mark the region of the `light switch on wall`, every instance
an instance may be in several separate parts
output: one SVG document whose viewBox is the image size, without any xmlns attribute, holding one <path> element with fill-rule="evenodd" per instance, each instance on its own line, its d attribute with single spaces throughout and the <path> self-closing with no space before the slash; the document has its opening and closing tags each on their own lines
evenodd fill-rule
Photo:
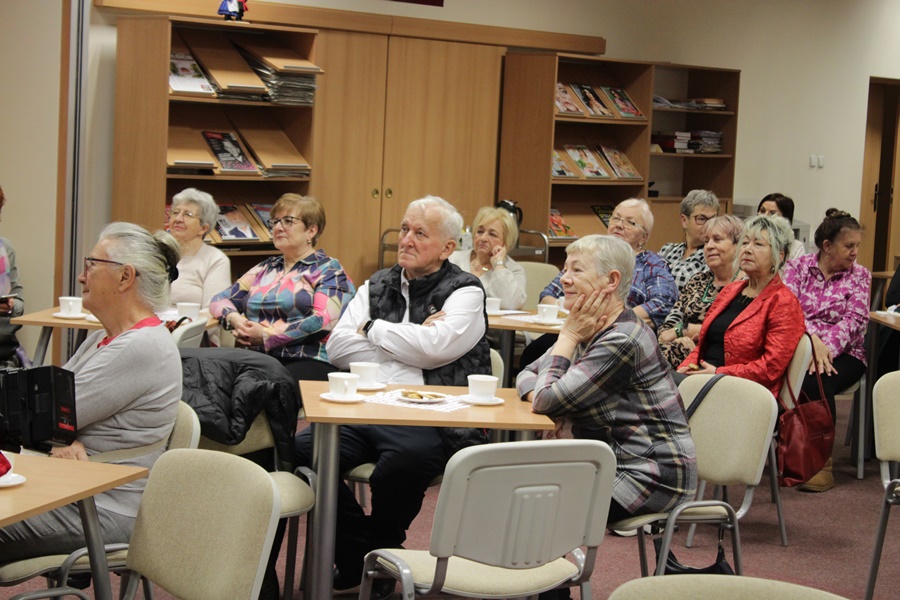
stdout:
<svg viewBox="0 0 900 600">
<path fill-rule="evenodd" d="M 814 168 L 817 166 L 817 156 L 815 155 L 809 155 L 809 167 Z"/>
<path fill-rule="evenodd" d="M 817 160 L 817 167 L 821 169 L 822 168 L 824 168 L 825 164 L 825 156 L 823 155 L 818 155 Z"/>
</svg>

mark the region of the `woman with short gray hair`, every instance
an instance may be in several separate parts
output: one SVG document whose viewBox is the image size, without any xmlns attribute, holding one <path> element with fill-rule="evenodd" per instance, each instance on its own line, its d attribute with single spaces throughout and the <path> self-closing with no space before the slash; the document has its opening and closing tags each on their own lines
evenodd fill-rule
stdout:
<svg viewBox="0 0 900 600">
<path fill-rule="evenodd" d="M 211 195 L 194 188 L 188 188 L 173 196 L 168 225 L 169 231 L 181 246 L 182 258 L 178 265 L 180 277 L 173 283 L 170 304 L 173 308 L 178 302 L 192 302 L 200 304 L 201 309 L 207 309 L 213 296 L 230 286 L 232 282 L 230 262 L 227 256 L 218 249 L 204 242 L 204 238 L 215 225 L 219 210 Z"/>
<path fill-rule="evenodd" d="M 681 225 L 684 232 L 684 242 L 664 244 L 660 250 L 659 254 L 667 263 L 680 292 L 691 278 L 698 273 L 706 271 L 707 267 L 704 261 L 704 253 L 703 248 L 705 241 L 701 234 L 702 229 L 706 222 L 718 215 L 720 205 L 717 197 L 712 191 L 696 189 L 691 191 L 685 196 L 680 205 L 680 215 Z"/>
<path fill-rule="evenodd" d="M 659 352 L 654 334 L 648 325 L 626 304 L 635 263 L 632 245 L 615 236 L 587 235 L 569 246 L 561 281 L 565 307 L 569 312 L 555 344 L 539 359 L 525 368 L 517 378 L 517 391 L 523 400 L 531 402 L 534 412 L 551 416 L 558 426 L 554 436 L 602 440 L 615 451 L 617 476 L 607 522 L 653 512 L 668 512 L 694 496 L 697 480 L 695 451 L 679 392 L 668 365 Z"/>
<path fill-rule="evenodd" d="M 780 392 L 785 372 L 801 337 L 806 329 L 802 310 L 794 293 L 781 282 L 778 272 L 783 263 L 793 235 L 787 220 L 782 217 L 755 216 L 747 221 L 742 230 L 737 258 L 738 266 L 747 276 L 746 280 L 731 283 L 721 290 L 711 306 L 702 324 L 697 345 L 678 368 L 678 372 L 688 375 L 720 373 L 750 379 L 765 386 L 777 397 Z"/>
</svg>

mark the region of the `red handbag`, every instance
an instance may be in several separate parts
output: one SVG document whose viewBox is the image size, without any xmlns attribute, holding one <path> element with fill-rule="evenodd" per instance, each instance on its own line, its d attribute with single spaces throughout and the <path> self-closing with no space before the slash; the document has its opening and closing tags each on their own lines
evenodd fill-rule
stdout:
<svg viewBox="0 0 900 600">
<path fill-rule="evenodd" d="M 805 483 L 821 470 L 832 455 L 835 431 L 833 418 L 823 390 L 821 374 L 816 371 L 816 376 L 820 393 L 820 399 L 810 400 L 804 392 L 796 396 L 789 381 L 785 382 L 795 407 L 787 409 L 779 398 L 779 404 L 783 411 L 779 418 L 777 461 L 779 486 L 791 487 Z M 814 345 L 812 351 L 813 364 L 817 362 Z"/>
</svg>

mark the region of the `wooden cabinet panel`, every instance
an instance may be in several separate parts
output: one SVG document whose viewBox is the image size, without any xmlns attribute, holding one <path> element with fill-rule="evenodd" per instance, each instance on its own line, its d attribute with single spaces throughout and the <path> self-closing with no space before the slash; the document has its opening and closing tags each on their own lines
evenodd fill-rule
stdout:
<svg viewBox="0 0 900 600">
<path fill-rule="evenodd" d="M 324 72 L 319 78 L 314 126 L 314 137 L 311 162 L 316 165 L 316 175 L 311 184 L 311 191 L 325 206 L 327 218 L 326 230 L 321 240 L 322 247 L 332 256 L 337 257 L 358 286 L 377 268 L 376 248 L 380 237 L 382 172 L 385 119 L 385 87 L 387 71 L 388 36 L 335 31 L 320 32 L 317 42 L 317 62 Z"/>
<path fill-rule="evenodd" d="M 383 179 L 384 193 L 381 217 L 381 229 L 397 227 L 405 208 L 410 201 L 428 194 L 440 196 L 457 206 L 468 224 L 479 207 L 494 203 L 499 118 L 502 48 L 478 45 L 392 37 L 389 45 Z"/>
</svg>

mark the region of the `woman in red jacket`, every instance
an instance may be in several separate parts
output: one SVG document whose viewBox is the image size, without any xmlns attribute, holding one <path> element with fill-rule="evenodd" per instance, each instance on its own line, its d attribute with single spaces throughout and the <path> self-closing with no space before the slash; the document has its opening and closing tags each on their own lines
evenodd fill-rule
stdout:
<svg viewBox="0 0 900 600">
<path fill-rule="evenodd" d="M 748 280 L 735 282 L 725 287 L 717 296 L 703 322 L 697 346 L 680 365 L 678 372 L 687 375 L 702 373 L 722 373 L 752 380 L 765 386 L 777 397 L 781 388 L 784 374 L 805 328 L 803 314 L 797 299 L 778 276 L 794 234 L 784 217 L 757 216 L 750 219 L 744 225 L 737 257 L 740 269 L 747 275 Z"/>
</svg>

